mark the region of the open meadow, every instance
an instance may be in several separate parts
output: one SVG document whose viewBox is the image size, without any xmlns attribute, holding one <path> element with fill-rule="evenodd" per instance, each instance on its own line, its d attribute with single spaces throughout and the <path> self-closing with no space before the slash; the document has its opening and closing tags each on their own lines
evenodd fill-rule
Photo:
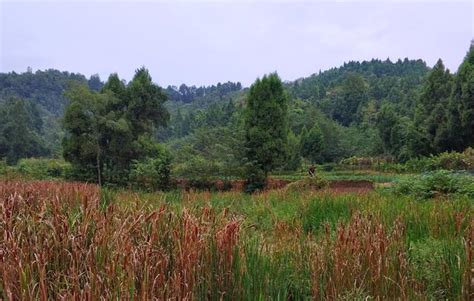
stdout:
<svg viewBox="0 0 474 301">
<path fill-rule="evenodd" d="M 120 189 L 101 189 L 96 185 L 73 182 L 9 180 L 0 182 L 0 277 L 0 297 L 11 300 L 56 299 L 113 299 L 282 300 L 322 299 L 327 300 L 382 300 L 386 298 L 408 300 L 442 299 L 447 300 L 471 300 L 473 295 L 474 203 L 471 195 L 455 194 L 426 199 L 395 193 L 389 189 L 363 190 L 353 193 L 336 189 L 300 190 L 285 188 L 250 195 L 239 192 L 179 191 L 143 193 Z"/>
</svg>

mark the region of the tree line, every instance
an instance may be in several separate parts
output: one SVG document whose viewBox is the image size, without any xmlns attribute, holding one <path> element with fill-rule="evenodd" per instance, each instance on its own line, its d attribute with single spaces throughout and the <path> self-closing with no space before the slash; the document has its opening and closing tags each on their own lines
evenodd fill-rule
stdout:
<svg viewBox="0 0 474 301">
<path fill-rule="evenodd" d="M 0 156 L 13 163 L 21 157 L 44 156 L 62 156 L 73 165 L 77 178 L 121 184 L 139 179 L 148 181 L 162 172 L 169 173 L 171 168 L 176 175 L 201 177 L 224 176 L 247 176 L 255 189 L 259 188 L 268 174 L 276 169 L 293 170 L 300 168 L 303 162 L 320 163 L 337 161 L 350 156 L 389 156 L 399 161 L 454 150 L 459 151 L 474 144 L 473 49 L 472 45 L 457 72 L 453 74 L 445 68 L 440 59 L 432 69 L 420 60 L 352 62 L 296 81 L 283 83 L 276 73 L 259 78 L 249 89 L 243 89 L 240 83 L 229 82 L 208 87 L 185 86 L 161 88 L 153 83 L 147 69 L 139 69 L 129 84 L 113 73 L 105 83 L 96 75 L 88 79 L 74 74 L 51 71 L 20 74 L 0 75 L 0 109 L 5 117 L 0 120 Z M 42 85 L 36 77 L 52 79 L 49 72 L 62 78 L 59 83 Z M 47 103 L 56 101 L 62 104 L 58 107 Z M 48 99 L 48 93 L 55 96 Z"/>
</svg>

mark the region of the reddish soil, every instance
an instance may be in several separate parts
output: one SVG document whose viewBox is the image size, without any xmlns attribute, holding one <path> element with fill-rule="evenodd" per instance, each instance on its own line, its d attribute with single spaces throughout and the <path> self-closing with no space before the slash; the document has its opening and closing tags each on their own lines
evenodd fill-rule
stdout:
<svg viewBox="0 0 474 301">
<path fill-rule="evenodd" d="M 329 187 L 323 189 L 320 191 L 339 194 L 350 193 L 368 193 L 374 189 L 374 185 L 372 182 L 363 180 L 335 180 L 333 181 L 329 181 Z M 213 190 L 222 191 L 226 190 L 237 191 L 244 191 L 245 180 L 230 180 L 230 187 L 222 180 L 215 180 L 211 182 Z M 287 180 L 270 178 L 267 182 L 266 190 L 282 189 L 292 181 Z M 186 179 L 180 178 L 175 181 L 177 187 L 181 189 L 188 190 L 193 189 L 192 184 Z"/>
</svg>

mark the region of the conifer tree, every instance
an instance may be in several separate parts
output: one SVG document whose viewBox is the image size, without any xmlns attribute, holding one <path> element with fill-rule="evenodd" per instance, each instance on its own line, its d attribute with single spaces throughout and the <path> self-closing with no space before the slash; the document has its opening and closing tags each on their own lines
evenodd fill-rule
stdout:
<svg viewBox="0 0 474 301">
<path fill-rule="evenodd" d="M 250 88 L 247 100 L 247 104 L 245 118 L 246 147 L 247 169 L 247 191 L 252 192 L 258 189 L 264 188 L 267 175 L 272 170 L 282 165 L 287 153 L 288 121 L 288 96 L 279 77 L 276 72 L 264 77 L 261 79 L 257 79 Z"/>
<path fill-rule="evenodd" d="M 448 106 L 452 85 L 452 76 L 445 66 L 440 58 L 429 74 L 423 86 L 419 100 L 417 110 L 415 117 L 415 123 L 426 138 L 430 145 L 430 152 L 437 152 L 445 150 L 444 145 L 446 144 L 443 126 L 447 123 L 446 110 Z"/>
<path fill-rule="evenodd" d="M 463 147 L 474 147 L 474 41 L 471 41 L 471 46 L 463 62 L 459 68 L 455 78 L 452 97 L 451 111 L 457 114 L 450 118 L 455 119 L 451 122 L 449 130 L 453 133 L 461 136 L 463 140 Z"/>
</svg>

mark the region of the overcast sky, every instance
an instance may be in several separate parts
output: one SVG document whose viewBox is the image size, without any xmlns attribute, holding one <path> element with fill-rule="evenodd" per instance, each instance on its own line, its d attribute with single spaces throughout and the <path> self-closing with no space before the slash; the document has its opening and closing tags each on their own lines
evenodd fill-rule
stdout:
<svg viewBox="0 0 474 301">
<path fill-rule="evenodd" d="M 449 69 L 455 71 L 462 60 L 474 35 L 473 2 L 393 2 L 389 3 L 361 2 L 275 2 L 261 1 L 257 3 L 224 1 L 204 2 L 163 2 L 143 1 L 138 3 L 105 1 L 97 2 L 79 2 L 37 1 L 17 2 L 0 0 L 0 72 L 24 72 L 29 65 L 35 70 L 52 68 L 91 75 L 97 73 L 105 80 L 112 71 L 129 81 L 136 68 L 144 65 L 149 69 L 154 81 L 164 86 L 171 84 L 178 85 L 182 83 L 200 85 L 228 81 L 240 81 L 246 86 L 265 73 L 277 71 L 284 80 L 291 80 L 339 65 L 350 60 L 367 60 L 375 58 L 395 60 L 399 58 L 423 59 L 431 66 L 441 57 Z"/>
</svg>

